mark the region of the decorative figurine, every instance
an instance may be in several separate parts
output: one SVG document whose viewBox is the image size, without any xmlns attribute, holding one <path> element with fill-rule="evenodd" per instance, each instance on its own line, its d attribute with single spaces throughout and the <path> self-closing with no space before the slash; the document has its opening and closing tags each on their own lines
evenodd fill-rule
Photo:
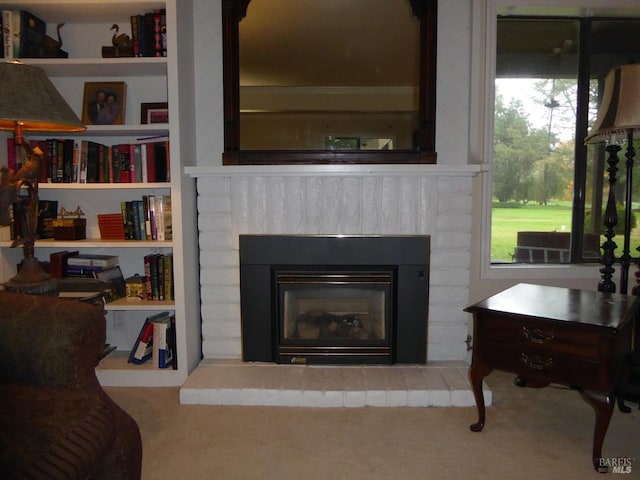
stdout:
<svg viewBox="0 0 640 480">
<path fill-rule="evenodd" d="M 113 24 L 110 30 L 114 30 L 112 38 L 112 46 L 102 46 L 102 54 L 103 58 L 120 57 L 129 57 L 133 56 L 133 43 L 129 35 L 125 33 L 119 34 L 119 28 L 118 24 Z"/>
</svg>

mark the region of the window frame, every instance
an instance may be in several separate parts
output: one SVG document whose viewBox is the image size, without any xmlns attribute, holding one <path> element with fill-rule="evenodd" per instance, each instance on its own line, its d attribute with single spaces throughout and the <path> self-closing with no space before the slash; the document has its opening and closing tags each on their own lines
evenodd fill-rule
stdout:
<svg viewBox="0 0 640 480">
<path fill-rule="evenodd" d="M 574 174 L 571 263 L 563 264 L 491 264 L 491 234 L 493 186 L 493 151 L 497 49 L 497 28 L 500 8 L 508 9 L 513 6 L 538 8 L 544 6 L 534 0 L 487 0 L 482 5 L 473 7 L 479 10 L 476 18 L 482 18 L 482 25 L 475 25 L 477 33 L 476 38 L 481 41 L 484 49 L 479 55 L 485 66 L 472 70 L 472 77 L 480 86 L 479 91 L 483 93 L 481 103 L 475 116 L 476 120 L 480 122 L 478 132 L 479 152 L 485 160 L 485 173 L 482 178 L 481 229 L 481 256 L 480 275 L 482 279 L 520 279 L 525 277 L 529 280 L 544 279 L 588 279 L 598 282 L 600 263 L 592 263 L 580 261 L 578 253 L 584 231 L 584 200 L 578 202 L 578 211 L 576 211 L 576 199 L 584 198 L 587 147 L 576 148 Z M 560 0 L 554 3 L 557 8 L 574 8 L 583 7 L 583 13 L 579 15 L 568 15 L 564 17 L 581 18 L 581 25 L 592 20 L 589 8 L 598 8 L 610 10 L 625 8 L 635 9 L 640 15 L 640 10 L 636 2 L 625 0 L 601 0 L 583 1 Z M 579 89 L 588 88 L 589 76 L 588 56 L 580 55 L 578 70 L 578 79 Z M 579 113 L 576 125 L 576 139 L 581 137 L 586 130 L 586 116 L 581 123 L 581 117 Z M 588 95 L 579 96 L 577 109 L 588 108 Z M 581 50 L 587 46 L 582 43 L 586 36 L 581 28 Z M 577 246 L 573 237 L 575 233 L 579 238 Z M 562 17 L 558 14 L 553 15 L 548 17 Z"/>
</svg>

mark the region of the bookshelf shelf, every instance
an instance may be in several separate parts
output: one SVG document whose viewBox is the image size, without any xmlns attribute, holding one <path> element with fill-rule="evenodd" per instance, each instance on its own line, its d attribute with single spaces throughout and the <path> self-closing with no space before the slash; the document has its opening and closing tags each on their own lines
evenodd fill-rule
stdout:
<svg viewBox="0 0 640 480">
<path fill-rule="evenodd" d="M 173 310 L 175 305 L 174 301 L 151 301 L 122 298 L 108 303 L 105 306 L 105 310 L 110 311 L 137 310 L 142 311 L 169 310 Z"/>
<path fill-rule="evenodd" d="M 98 248 L 136 248 L 140 249 L 159 248 L 170 248 L 174 245 L 172 241 L 142 241 L 135 240 L 117 241 L 96 239 L 76 240 L 61 240 L 46 239 L 36 241 L 35 248 L 68 248 L 75 249 Z M 11 247 L 12 241 L 1 241 L 0 248 L 4 248 Z"/>
<path fill-rule="evenodd" d="M 82 77 L 92 76 L 97 77 L 113 77 L 125 75 L 134 75 L 140 77 L 166 75 L 167 67 L 167 57 L 120 57 L 118 58 L 80 58 L 58 59 L 40 59 L 32 58 L 18 59 L 22 62 L 38 66 L 44 69 L 49 76 Z"/>
<path fill-rule="evenodd" d="M 135 138 L 139 137 L 152 139 L 156 137 L 161 137 L 168 136 L 170 131 L 169 124 L 149 124 L 105 125 L 88 125 L 86 132 L 78 132 L 71 134 L 52 133 L 48 134 L 44 132 L 37 136 L 42 138 L 52 136 L 56 138 L 79 138 L 77 139 L 96 137 L 105 137 L 118 136 Z"/>
<path fill-rule="evenodd" d="M 153 367 L 150 361 L 140 365 L 128 364 L 129 351 L 115 350 L 105 357 L 96 368 L 96 374 L 101 384 L 105 385 L 134 386 L 171 386 L 182 383 L 180 370 L 164 369 L 160 369 Z"/>
<path fill-rule="evenodd" d="M 42 190 L 104 190 L 139 190 L 162 189 L 170 189 L 171 185 L 169 182 L 161 182 L 159 183 L 43 183 L 39 184 L 39 189 Z"/>
<path fill-rule="evenodd" d="M 184 167 L 195 162 L 195 107 L 193 95 L 193 0 L 30 0 L 14 1 L 0 0 L 0 10 L 27 10 L 47 23 L 47 35 L 56 38 L 56 24 L 65 22 L 60 32 L 68 58 L 29 58 L 21 61 L 42 67 L 78 116 L 82 116 L 84 83 L 89 82 L 124 82 L 127 88 L 124 125 L 89 125 L 85 132 L 65 135 L 44 132 L 28 135 L 29 140 L 64 139 L 90 140 L 108 146 L 131 143 L 152 137 L 168 137 L 169 182 L 135 183 L 39 183 L 39 199 L 54 201 L 68 209 L 81 208 L 87 220 L 85 240 L 40 240 L 35 243 L 36 255 L 41 261 L 48 260 L 50 254 L 63 250 L 79 250 L 83 253 L 117 254 L 124 277 L 144 273 L 144 257 L 153 254 L 172 255 L 174 301 L 137 301 L 122 299 L 106 304 L 107 341 L 119 349 L 103 359 L 95 371 L 104 386 L 177 386 L 182 384 L 201 358 L 201 338 L 195 181 L 183 173 Z M 101 240 L 96 215 L 121 213 L 121 202 L 137 201 L 147 195 L 171 197 L 172 241 Z M 131 16 L 151 13 L 156 9 L 166 9 L 166 57 L 130 57 L 102 58 L 102 47 L 111 45 L 112 25 L 118 23 L 121 33 L 131 34 Z M 167 309 L 175 314 L 176 349 L 178 370 L 156 369 L 149 365 L 127 364 L 128 354 L 146 317 Z M 22 259 L 22 248 L 11 248 L 12 241 L 0 241 L 0 282 L 15 276 L 17 263 Z M 140 124 L 142 103 L 167 102 L 170 123 Z M 7 163 L 5 147 L 0 152 L 0 165 Z"/>
</svg>

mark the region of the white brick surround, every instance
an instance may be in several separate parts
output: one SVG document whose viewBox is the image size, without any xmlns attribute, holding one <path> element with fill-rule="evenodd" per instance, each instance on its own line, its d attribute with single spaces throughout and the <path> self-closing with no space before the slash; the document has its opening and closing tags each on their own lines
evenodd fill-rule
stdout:
<svg viewBox="0 0 640 480">
<path fill-rule="evenodd" d="M 430 165 L 368 166 L 258 167 L 187 167 L 187 173 L 197 177 L 201 276 L 203 356 L 210 359 L 241 358 L 241 345 L 238 234 L 349 234 L 353 235 L 418 234 L 431 235 L 431 253 L 429 315 L 427 353 L 428 361 L 466 360 L 466 340 L 469 316 L 462 310 L 468 302 L 471 226 L 472 177 L 479 171 L 473 167 L 451 167 Z"/>
</svg>

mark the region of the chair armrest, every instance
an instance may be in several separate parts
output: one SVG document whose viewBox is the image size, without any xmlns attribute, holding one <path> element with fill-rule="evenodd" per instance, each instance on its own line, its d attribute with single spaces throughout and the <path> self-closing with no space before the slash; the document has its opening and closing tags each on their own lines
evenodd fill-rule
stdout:
<svg viewBox="0 0 640 480">
<path fill-rule="evenodd" d="M 79 302 L 51 297 L 35 296 L 0 292 L 0 383 L 32 383 L 50 385 L 83 386 L 96 383 L 95 370 L 103 352 L 106 335 L 106 323 L 103 310 L 95 306 Z"/>
</svg>

